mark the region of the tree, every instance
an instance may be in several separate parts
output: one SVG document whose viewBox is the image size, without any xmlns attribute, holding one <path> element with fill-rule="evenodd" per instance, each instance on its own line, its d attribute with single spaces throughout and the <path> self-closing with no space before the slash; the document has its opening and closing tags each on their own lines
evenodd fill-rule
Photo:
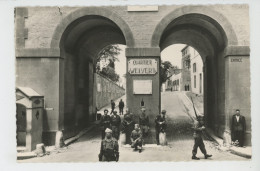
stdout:
<svg viewBox="0 0 260 171">
<path fill-rule="evenodd" d="M 167 61 L 163 61 L 161 62 L 160 71 L 160 86 L 164 83 L 171 77 L 173 73 L 170 71 L 178 69 L 178 66 L 174 66 L 170 63 L 172 62 Z"/>
<path fill-rule="evenodd" d="M 106 67 L 104 67 L 100 73 L 100 74 L 105 76 L 106 77 L 107 77 L 113 81 L 116 82 L 118 82 L 120 77 L 119 76 L 115 71 L 114 69 L 108 66 Z"/>
<path fill-rule="evenodd" d="M 99 73 L 115 82 L 118 82 L 119 80 L 119 76 L 115 71 L 115 62 L 120 60 L 117 57 L 117 55 L 119 55 L 121 50 L 119 46 L 117 45 L 109 45 L 102 49 L 101 52 L 98 54 L 97 59 L 96 72 Z M 107 66 L 101 68 L 100 64 L 101 63 L 99 62 L 103 60 L 107 61 Z"/>
<path fill-rule="evenodd" d="M 110 67 L 115 68 L 115 61 L 119 61 L 119 58 L 118 60 L 117 55 L 119 55 L 121 50 L 119 46 L 120 45 L 109 45 L 107 46 L 100 51 L 97 57 L 97 62 L 100 62 L 102 60 L 109 60 L 109 63 Z"/>
</svg>

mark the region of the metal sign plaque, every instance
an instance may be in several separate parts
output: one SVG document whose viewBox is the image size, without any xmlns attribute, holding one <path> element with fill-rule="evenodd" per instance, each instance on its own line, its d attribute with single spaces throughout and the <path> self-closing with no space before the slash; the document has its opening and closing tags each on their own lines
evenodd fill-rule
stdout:
<svg viewBox="0 0 260 171">
<path fill-rule="evenodd" d="M 133 80 L 133 94 L 152 94 L 152 80 Z"/>
<path fill-rule="evenodd" d="M 154 59 L 130 59 L 128 62 L 128 72 L 132 75 L 147 75 L 156 74 L 157 72 L 157 61 Z"/>
</svg>

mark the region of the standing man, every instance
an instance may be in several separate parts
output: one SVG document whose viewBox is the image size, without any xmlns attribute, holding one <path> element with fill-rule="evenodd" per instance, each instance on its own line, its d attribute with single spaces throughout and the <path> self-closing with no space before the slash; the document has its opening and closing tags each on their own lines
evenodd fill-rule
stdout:
<svg viewBox="0 0 260 171">
<path fill-rule="evenodd" d="M 149 127 L 149 118 L 146 114 L 145 111 L 146 111 L 145 107 L 142 107 L 141 110 L 141 115 L 139 117 L 139 122 L 140 128 L 144 136 L 147 136 L 148 135 Z"/>
<path fill-rule="evenodd" d="M 192 159 L 194 160 L 198 160 L 201 158 L 196 157 L 197 152 L 197 148 L 199 147 L 201 151 L 204 155 L 205 159 L 209 158 L 207 157 L 212 157 L 212 155 L 207 154 L 204 143 L 202 137 L 202 131 L 205 130 L 204 124 L 204 120 L 203 116 L 199 116 L 198 115 L 197 120 L 194 121 L 194 128 L 193 126 L 194 132 L 193 136 L 194 138 L 194 144 L 192 152 Z"/>
<path fill-rule="evenodd" d="M 156 137 L 157 145 L 158 145 L 160 144 L 159 139 L 159 133 L 162 132 L 164 133 L 166 130 L 166 125 L 167 127 L 166 122 L 166 117 L 165 119 L 166 111 L 167 110 L 162 110 L 161 114 L 157 115 L 155 119 L 155 121 L 156 127 L 155 125 L 156 131 Z"/>
<path fill-rule="evenodd" d="M 133 150 L 139 150 L 139 153 L 143 152 L 142 151 L 142 146 L 143 142 L 142 135 L 142 131 L 140 129 L 138 124 L 135 124 L 135 129 L 132 131 L 131 136 L 131 147 L 135 149 Z"/>
<path fill-rule="evenodd" d="M 108 111 L 106 108 L 104 111 L 104 115 L 101 116 L 100 123 L 101 128 L 102 140 L 104 139 L 105 135 L 105 130 L 108 128 L 110 128 L 110 120 L 111 122 L 110 118 L 111 119 L 109 115 L 108 116 Z"/>
<path fill-rule="evenodd" d="M 132 131 L 134 130 L 134 127 L 135 123 L 132 118 L 130 113 L 127 113 L 124 115 L 124 119 L 122 123 L 122 134 L 123 132 L 126 136 L 126 144 L 131 144 L 131 139 L 130 139 Z"/>
<path fill-rule="evenodd" d="M 119 103 L 119 115 L 123 114 L 121 115 L 123 115 L 124 103 L 122 100 L 122 98 Z"/>
<path fill-rule="evenodd" d="M 115 103 L 112 99 L 111 102 L 111 110 L 110 114 L 112 114 L 115 108 Z"/>
<path fill-rule="evenodd" d="M 102 140 L 101 145 L 100 152 L 98 156 L 99 157 L 99 161 L 114 161 L 118 162 L 119 158 L 119 148 L 118 141 L 112 137 L 112 130 L 108 128 L 105 131 L 106 135 L 104 140 Z"/>
<path fill-rule="evenodd" d="M 121 119 L 119 115 L 117 115 L 117 111 L 113 111 L 113 115 L 111 117 L 112 135 L 113 137 L 118 140 L 119 138 L 119 133 L 120 135 L 119 128 L 121 123 Z"/>
<path fill-rule="evenodd" d="M 239 146 L 242 147 L 243 147 L 244 143 L 244 136 L 246 128 L 246 126 L 245 117 L 240 114 L 240 110 L 238 109 L 237 108 L 236 112 L 237 113 L 232 116 L 232 124 L 231 129 L 232 141 L 234 144 L 237 140 Z"/>
</svg>

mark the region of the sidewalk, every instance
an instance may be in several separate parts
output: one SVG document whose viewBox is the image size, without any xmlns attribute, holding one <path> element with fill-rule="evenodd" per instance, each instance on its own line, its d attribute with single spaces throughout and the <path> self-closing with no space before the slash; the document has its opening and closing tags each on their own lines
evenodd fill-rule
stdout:
<svg viewBox="0 0 260 171">
<path fill-rule="evenodd" d="M 218 149 L 222 151 L 228 151 L 236 155 L 247 158 L 251 158 L 252 156 L 252 147 L 248 146 L 249 147 L 245 147 L 229 146 L 231 147 L 224 146 L 223 141 L 224 140 L 216 136 L 212 130 L 207 128 L 206 131 L 207 135 L 211 136 L 209 137 L 211 138 L 218 143 Z M 195 113 L 194 111 L 190 111 L 189 109 L 193 109 L 193 107 L 192 103 L 190 99 L 187 95 L 186 92 L 182 92 L 184 97 L 183 100 L 184 103 L 187 108 L 188 108 L 187 111 L 190 116 L 193 120 L 196 119 Z M 196 96 L 192 96 L 195 107 L 195 109 L 198 115 L 203 113 L 201 107 L 202 105 L 198 105 L 198 103 L 202 100 L 200 99 L 196 99 Z M 189 94 L 190 95 L 191 95 L 190 91 Z M 199 96 L 198 98 L 200 98 Z"/>
</svg>

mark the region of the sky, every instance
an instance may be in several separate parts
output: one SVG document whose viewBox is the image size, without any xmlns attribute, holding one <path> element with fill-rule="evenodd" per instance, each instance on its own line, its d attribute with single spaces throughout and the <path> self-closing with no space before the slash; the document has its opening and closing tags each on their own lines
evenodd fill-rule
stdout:
<svg viewBox="0 0 260 171">
<path fill-rule="evenodd" d="M 161 60 L 164 61 L 169 61 L 173 64 L 171 65 L 178 66 L 180 69 L 181 67 L 181 55 L 182 57 L 181 50 L 187 45 L 183 44 L 174 44 L 176 45 L 172 45 L 164 49 L 161 53 Z M 118 56 L 119 61 L 117 62 L 115 62 L 115 69 L 116 73 L 120 75 L 121 79 L 126 72 L 126 63 L 125 50 L 126 46 L 124 45 L 119 45 L 119 46 L 122 50 Z"/>
</svg>

